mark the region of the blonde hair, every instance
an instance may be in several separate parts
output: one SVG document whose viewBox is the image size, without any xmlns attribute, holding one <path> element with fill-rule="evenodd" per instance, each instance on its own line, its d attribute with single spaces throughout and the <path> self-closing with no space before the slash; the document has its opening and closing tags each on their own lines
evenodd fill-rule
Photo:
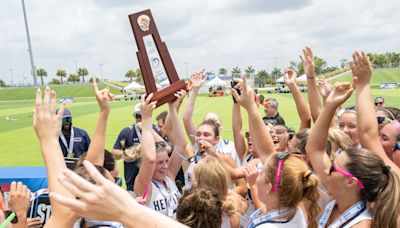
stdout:
<svg viewBox="0 0 400 228">
<path fill-rule="evenodd" d="M 236 212 L 235 204 L 232 199 L 227 199 L 226 197 L 228 193 L 229 185 L 231 179 L 229 173 L 221 163 L 215 157 L 207 156 L 200 161 L 197 165 L 194 170 L 194 176 L 198 187 L 208 187 L 213 189 L 217 191 L 221 196 L 223 200 L 223 209 L 224 213 L 230 217 Z"/>
<path fill-rule="evenodd" d="M 305 199 L 309 200 L 310 203 L 307 209 L 307 213 L 308 227 L 316 228 L 317 226 L 315 219 L 317 215 L 321 210 L 318 202 L 320 195 L 318 188 L 320 181 L 316 175 L 312 174 L 307 164 L 301 159 L 293 155 L 290 155 L 284 159 L 282 167 L 280 183 L 277 191 L 279 202 L 283 207 L 296 208 L 299 203 Z M 272 155 L 270 160 L 269 160 L 267 169 L 262 170 L 268 174 L 266 174 L 267 180 L 265 180 L 275 186 L 276 179 L 275 181 L 278 164 L 277 153 L 276 153 Z"/>
<path fill-rule="evenodd" d="M 130 147 L 126 148 L 125 147 L 125 140 L 121 140 L 120 142 L 122 150 L 122 157 L 125 162 L 128 162 L 141 161 L 141 145 L 140 143 L 136 143 Z M 155 142 L 156 152 L 156 153 L 165 151 L 166 144 L 163 142 Z"/>
</svg>

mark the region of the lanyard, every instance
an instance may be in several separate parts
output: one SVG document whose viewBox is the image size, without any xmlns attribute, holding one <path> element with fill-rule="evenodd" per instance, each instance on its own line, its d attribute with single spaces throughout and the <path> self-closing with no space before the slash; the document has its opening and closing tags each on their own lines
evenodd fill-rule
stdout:
<svg viewBox="0 0 400 228">
<path fill-rule="evenodd" d="M 273 222 L 277 222 L 276 220 L 286 216 L 290 215 L 292 209 L 288 208 L 282 208 L 270 211 L 264 214 L 260 215 L 259 214 L 263 208 L 259 208 L 261 209 L 256 210 L 251 216 L 247 225 L 247 228 L 254 228 L 261 224 L 269 222 L 271 223 Z M 290 220 L 284 220 L 282 221 L 278 221 L 281 222 L 287 222 Z"/>
<path fill-rule="evenodd" d="M 61 131 L 60 133 L 60 137 L 62 142 L 66 148 L 67 150 L 68 156 L 69 156 L 73 155 L 74 139 L 74 129 L 75 128 L 71 127 L 70 139 L 69 146 L 68 145 L 65 137 Z"/>
<path fill-rule="evenodd" d="M 166 201 L 167 212 L 167 216 L 172 217 L 174 212 L 172 208 L 171 209 L 172 199 L 173 201 L 172 196 L 171 190 L 168 186 L 168 189 L 164 187 L 164 185 L 159 182 L 155 180 L 152 180 L 153 184 L 156 186 L 160 193 Z M 165 195 L 165 192 L 167 192 L 167 195 Z M 166 183 L 167 185 L 167 181 L 165 181 Z M 163 191 L 164 190 L 166 191 Z"/>
<path fill-rule="evenodd" d="M 360 201 L 353 205 L 337 218 L 329 227 L 342 227 L 362 213 L 366 208 L 366 204 L 364 201 Z M 319 222 L 319 227 L 325 227 L 332 212 L 336 204 L 336 200 L 334 200 L 327 205 L 321 218 Z"/>
<path fill-rule="evenodd" d="M 123 228 L 125 227 L 121 224 L 117 222 L 101 221 L 91 220 L 93 219 L 88 218 L 84 218 L 85 221 L 91 224 L 95 225 L 95 227 L 104 227 L 119 228 Z"/>
<path fill-rule="evenodd" d="M 135 129 L 137 136 L 137 137 L 140 143 L 141 139 L 141 132 L 137 124 L 134 124 Z"/>
</svg>

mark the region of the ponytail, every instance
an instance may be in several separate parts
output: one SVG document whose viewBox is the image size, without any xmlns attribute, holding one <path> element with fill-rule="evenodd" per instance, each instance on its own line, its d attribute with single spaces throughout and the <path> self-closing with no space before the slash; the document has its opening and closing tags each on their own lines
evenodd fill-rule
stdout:
<svg viewBox="0 0 400 228">
<path fill-rule="evenodd" d="M 399 215 L 400 211 L 400 190 L 399 192 L 400 186 L 400 181 L 398 175 L 394 171 L 388 170 L 387 177 L 387 181 L 382 185 L 381 189 L 376 198 L 372 206 L 371 211 L 373 215 L 372 223 L 372 227 L 384 227 L 395 228 L 396 226 L 397 219 Z"/>
<path fill-rule="evenodd" d="M 307 214 L 308 228 L 318 228 L 316 220 L 317 215 L 321 212 L 321 207 L 320 207 L 318 202 L 320 198 L 320 192 L 318 188 L 319 180 L 319 179 L 316 175 L 309 173 L 306 172 L 304 176 L 303 181 L 304 186 L 303 193 L 304 198 L 310 201 L 309 205 L 308 203 Z"/>
<path fill-rule="evenodd" d="M 222 210 L 223 214 L 227 215 L 229 217 L 233 216 L 236 212 L 236 208 L 235 203 L 232 199 L 227 198 L 223 201 L 222 206 Z"/>
</svg>

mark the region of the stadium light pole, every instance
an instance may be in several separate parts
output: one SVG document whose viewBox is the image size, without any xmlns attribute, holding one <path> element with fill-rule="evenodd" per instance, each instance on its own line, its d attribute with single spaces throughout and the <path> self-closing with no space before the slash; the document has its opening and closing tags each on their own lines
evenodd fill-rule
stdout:
<svg viewBox="0 0 400 228">
<path fill-rule="evenodd" d="M 75 63 L 76 73 L 77 74 L 78 74 L 77 61 L 77 60 L 72 61 Z"/>
<path fill-rule="evenodd" d="M 13 75 L 12 71 L 13 73 L 13 69 L 9 69 L 11 77 L 11 84 L 13 87 L 14 84 Z"/>
<path fill-rule="evenodd" d="M 103 63 L 99 63 L 101 64 L 98 64 L 100 69 L 100 73 L 101 81 L 104 82 L 103 77 L 103 73 L 102 68 L 104 64 Z"/>
<path fill-rule="evenodd" d="M 24 0 L 22 0 L 23 11 L 25 24 L 27 38 L 28 46 L 28 51 L 30 55 L 31 69 L 31 73 L 33 78 L 34 86 L 37 86 L 37 84 L 36 70 L 33 57 L 33 52 L 31 44 L 29 30 L 25 7 Z"/>
</svg>

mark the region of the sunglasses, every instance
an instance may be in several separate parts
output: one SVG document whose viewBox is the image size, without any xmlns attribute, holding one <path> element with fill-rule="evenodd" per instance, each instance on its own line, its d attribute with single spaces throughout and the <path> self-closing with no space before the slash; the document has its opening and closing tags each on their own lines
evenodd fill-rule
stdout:
<svg viewBox="0 0 400 228">
<path fill-rule="evenodd" d="M 135 114 L 135 118 L 137 119 L 141 119 L 143 117 L 139 114 Z"/>
<path fill-rule="evenodd" d="M 14 212 L 10 210 L 6 210 L 5 212 L 4 210 L 4 214 L 6 218 L 10 218 L 9 217 L 13 216 L 11 222 L 13 224 L 14 224 L 18 223 L 18 219 L 15 213 L 16 212 Z"/>
<path fill-rule="evenodd" d="M 278 153 L 276 159 L 277 157 L 278 163 L 278 167 L 276 173 L 275 180 L 275 184 L 271 191 L 274 192 L 277 190 L 280 184 L 281 175 L 283 163 L 286 158 L 290 155 L 301 156 L 299 157 L 304 157 L 305 155 L 299 152 L 281 152 L 283 153 Z"/>
<path fill-rule="evenodd" d="M 375 102 L 376 107 L 377 105 L 381 105 L 385 102 Z"/>
<path fill-rule="evenodd" d="M 329 172 L 329 174 L 330 176 L 332 172 L 336 172 L 340 173 L 346 177 L 349 178 L 355 178 L 360 189 L 364 189 L 364 186 L 362 182 L 356 177 L 347 171 L 342 169 L 338 167 L 332 162 Z"/>
<path fill-rule="evenodd" d="M 66 123 L 71 123 L 72 119 L 71 117 L 64 117 L 66 118 L 62 118 L 62 122 L 63 124 Z"/>
</svg>

